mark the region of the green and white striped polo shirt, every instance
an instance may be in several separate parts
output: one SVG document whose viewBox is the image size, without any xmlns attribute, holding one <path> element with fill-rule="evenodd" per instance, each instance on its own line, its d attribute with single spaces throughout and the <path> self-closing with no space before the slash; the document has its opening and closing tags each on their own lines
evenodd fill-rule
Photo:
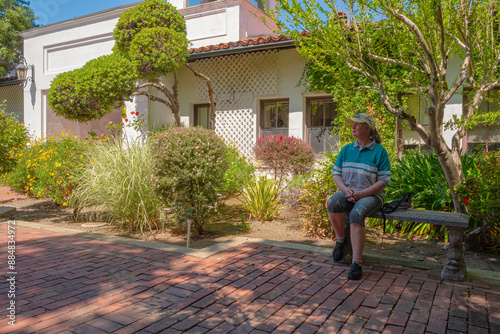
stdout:
<svg viewBox="0 0 500 334">
<path fill-rule="evenodd" d="M 389 183 L 391 178 L 391 171 L 389 158 L 386 149 L 381 145 L 374 141 L 366 147 L 361 148 L 357 141 L 343 147 L 334 165 L 332 173 L 333 176 L 340 176 L 346 186 L 355 190 L 363 190 L 368 188 L 377 182 L 382 182 L 386 187 Z M 383 202 L 387 191 L 383 190 L 375 196 L 378 196 Z"/>
</svg>

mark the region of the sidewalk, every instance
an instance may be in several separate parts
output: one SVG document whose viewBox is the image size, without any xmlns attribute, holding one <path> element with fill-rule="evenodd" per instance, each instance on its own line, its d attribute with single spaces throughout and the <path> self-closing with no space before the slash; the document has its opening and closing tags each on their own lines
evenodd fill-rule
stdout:
<svg viewBox="0 0 500 334">
<path fill-rule="evenodd" d="M 9 188 L 11 187 L 4 186 L 0 184 L 0 204 L 11 201 L 16 200 L 23 199 L 27 198 L 27 196 L 18 194 L 14 192 Z"/>
<path fill-rule="evenodd" d="M 380 264 L 366 263 L 361 281 L 346 280 L 347 267 L 333 264 L 329 254 L 278 246 L 281 244 L 249 243 L 237 245 L 220 252 L 190 251 L 182 248 L 172 251 L 151 248 L 150 243 L 134 240 L 135 245 L 122 243 L 120 239 L 88 234 L 67 230 L 56 231 L 25 227 L 29 222 L 19 222 L 16 226 L 15 274 L 6 274 L 7 268 L 2 269 L 2 281 L 14 277 L 15 284 L 1 286 L 0 308 L 4 314 L 0 318 L 0 333 L 247 333 L 488 333 L 500 333 L 500 284 L 475 282 L 461 283 L 443 282 L 438 275 L 427 271 Z M 8 238 L 7 225 L 4 219 L 0 225 L 0 242 L 5 253 Z M 15 327 L 8 325 L 7 307 L 15 300 Z M 10 290 L 15 290 L 15 298 L 7 298 Z"/>
</svg>

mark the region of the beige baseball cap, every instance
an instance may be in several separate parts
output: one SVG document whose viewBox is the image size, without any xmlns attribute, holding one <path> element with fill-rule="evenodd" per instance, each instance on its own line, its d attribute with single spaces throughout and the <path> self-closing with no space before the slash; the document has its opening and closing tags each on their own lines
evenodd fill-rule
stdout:
<svg viewBox="0 0 500 334">
<path fill-rule="evenodd" d="M 347 122 L 351 124 L 358 123 L 364 123 L 368 125 L 371 129 L 375 129 L 375 118 L 372 116 L 366 113 L 361 113 L 347 119 Z"/>
</svg>

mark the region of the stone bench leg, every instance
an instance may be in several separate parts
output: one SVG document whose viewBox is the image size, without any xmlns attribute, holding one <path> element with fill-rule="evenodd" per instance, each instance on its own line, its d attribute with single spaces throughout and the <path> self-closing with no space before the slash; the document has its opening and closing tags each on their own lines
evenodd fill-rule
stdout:
<svg viewBox="0 0 500 334">
<path fill-rule="evenodd" d="M 446 264 L 441 273 L 441 278 L 446 280 L 457 281 L 464 281 L 466 272 L 466 268 L 463 255 L 463 234 L 465 230 L 464 228 L 448 227 L 449 248 L 448 249 L 448 259 Z"/>
</svg>

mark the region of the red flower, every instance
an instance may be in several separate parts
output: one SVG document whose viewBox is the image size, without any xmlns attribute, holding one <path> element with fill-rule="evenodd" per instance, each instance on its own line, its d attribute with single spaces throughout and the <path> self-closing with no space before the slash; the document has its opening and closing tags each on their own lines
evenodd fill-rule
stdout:
<svg viewBox="0 0 500 334">
<path fill-rule="evenodd" d="M 124 118 L 126 119 L 123 121 L 128 122 L 128 118 Z"/>
<path fill-rule="evenodd" d="M 467 199 L 464 199 L 465 206 L 466 205 L 470 205 L 469 199 L 465 198 Z"/>
</svg>

